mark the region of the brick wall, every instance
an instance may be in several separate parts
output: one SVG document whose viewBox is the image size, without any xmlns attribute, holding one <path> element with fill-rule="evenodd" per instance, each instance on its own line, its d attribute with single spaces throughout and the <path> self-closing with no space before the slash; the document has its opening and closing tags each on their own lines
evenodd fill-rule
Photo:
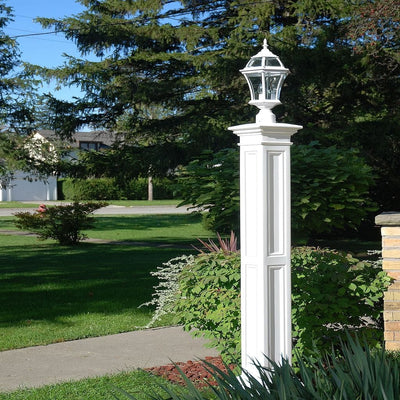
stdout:
<svg viewBox="0 0 400 400">
<path fill-rule="evenodd" d="M 398 213 L 384 213 L 377 216 L 375 220 L 376 224 L 381 226 L 382 240 L 382 247 L 383 269 L 394 279 L 393 283 L 385 294 L 384 301 L 384 332 L 385 348 L 388 350 L 400 350 L 400 212 Z"/>
</svg>

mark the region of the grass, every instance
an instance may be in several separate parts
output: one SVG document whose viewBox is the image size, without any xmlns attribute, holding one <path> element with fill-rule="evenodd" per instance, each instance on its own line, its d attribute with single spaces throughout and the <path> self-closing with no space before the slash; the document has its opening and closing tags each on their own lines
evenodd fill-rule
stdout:
<svg viewBox="0 0 400 400">
<path fill-rule="evenodd" d="M 16 231 L 18 230 L 15 225 L 14 223 L 15 219 L 15 217 L 1 217 L 0 220 L 0 230 L 12 230 Z M 1 245 L 1 239 L 0 241 L 0 247 Z"/>
<path fill-rule="evenodd" d="M 170 214 L 166 215 L 115 215 L 111 216 L 103 215 L 95 215 L 95 227 L 84 232 L 91 238 L 119 241 L 145 241 L 151 243 L 157 242 L 174 243 L 186 246 L 189 244 L 197 242 L 197 238 L 207 238 L 214 235 L 202 226 L 200 215 L 184 214 Z M 16 217 L 0 217 L 0 230 L 18 230 L 14 223 Z"/>
<path fill-rule="evenodd" d="M 107 202 L 111 205 L 130 206 L 150 206 L 171 205 L 178 205 L 181 201 L 182 200 L 171 199 L 169 200 L 155 200 L 151 201 L 145 200 L 107 200 Z"/>
<path fill-rule="evenodd" d="M 23 203 L 16 201 L 3 201 L 5 202 L 0 202 L 0 208 L 30 208 L 39 207 L 37 206 L 41 203 L 33 203 L 35 202 L 29 203 Z"/>
<path fill-rule="evenodd" d="M 52 241 L 39 242 L 35 237 L 0 235 L 0 301 L 2 305 L 0 309 L 0 350 L 10 349 L 103 335 L 133 330 L 148 323 L 153 310 L 137 307 L 150 299 L 156 282 L 149 272 L 168 260 L 191 250 L 181 247 L 196 242 L 195 237 L 210 233 L 201 229 L 199 217 L 188 215 L 152 216 L 98 217 L 100 221 L 98 235 L 105 238 L 123 240 L 141 240 L 167 243 L 173 241 L 174 245 L 166 247 L 84 243 L 75 247 L 61 247 Z M 13 217 L 0 219 L 0 229 L 11 226 Z M 88 232 L 94 235 L 97 230 Z M 168 318 L 164 323 L 169 324 Z"/>
<path fill-rule="evenodd" d="M 121 399 L 126 397 L 119 394 L 114 387 L 122 389 L 134 396 L 139 400 L 150 398 L 144 393 L 162 393 L 157 384 L 158 382 L 166 385 L 173 386 L 162 379 L 154 376 L 144 371 L 135 371 L 133 372 L 127 372 L 96 378 L 85 379 L 78 381 L 44 386 L 39 388 L 18 390 L 8 393 L 0 393 L 0 400 L 47 400 L 51 399 L 74 400 L 104 400 L 113 398 L 112 394 L 118 395 Z"/>
<path fill-rule="evenodd" d="M 96 221 L 95 229 L 89 230 L 85 232 L 89 237 L 94 238 L 121 241 L 134 241 L 159 242 L 178 243 L 183 244 L 196 243 L 198 238 L 206 238 L 214 235 L 203 227 L 201 223 L 201 218 L 199 215 L 185 214 L 179 215 L 170 214 L 168 215 L 125 215 L 111 216 L 95 215 Z"/>
</svg>

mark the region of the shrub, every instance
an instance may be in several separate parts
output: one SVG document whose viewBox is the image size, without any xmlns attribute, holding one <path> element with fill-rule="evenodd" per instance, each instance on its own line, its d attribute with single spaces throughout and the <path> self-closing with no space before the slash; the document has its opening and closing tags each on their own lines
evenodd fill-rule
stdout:
<svg viewBox="0 0 400 400">
<path fill-rule="evenodd" d="M 98 200 L 119 199 L 121 194 L 120 191 L 113 178 L 95 178 L 91 179 L 65 179 L 61 180 L 61 189 L 60 198 L 77 201 L 88 200 Z"/>
<path fill-rule="evenodd" d="M 314 233 L 330 232 L 334 229 L 354 228 L 358 226 L 373 208 L 369 196 L 369 189 L 373 183 L 372 171 L 355 150 L 347 150 L 334 147 L 323 148 L 314 142 L 307 145 L 297 145 L 292 148 L 291 170 L 292 192 L 292 227 L 295 233 L 302 236 Z M 193 161 L 178 174 L 178 186 L 182 201 L 181 205 L 195 205 L 210 211 L 204 215 L 206 226 L 211 230 L 227 233 L 231 230 L 238 232 L 239 222 L 239 152 L 235 149 L 226 149 L 217 153 L 205 152 L 201 158 Z"/>
<path fill-rule="evenodd" d="M 358 339 L 353 340 L 349 335 L 346 344 L 341 345 L 338 353 L 322 354 L 316 350 L 316 358 L 301 356 L 298 371 L 291 367 L 287 361 L 283 360 L 281 364 L 271 363 L 271 368 L 265 368 L 256 363 L 259 379 L 245 372 L 239 378 L 231 371 L 224 372 L 209 363 L 205 362 L 206 367 L 211 371 L 218 384 L 215 388 L 210 385 L 208 391 L 198 389 L 182 374 L 186 384 L 185 388 L 161 386 L 165 393 L 160 394 L 148 393 L 148 398 L 153 400 L 168 398 L 177 400 L 184 399 L 244 399 L 255 399 L 278 400 L 286 399 L 345 400 L 361 399 L 366 400 L 396 400 L 400 398 L 400 362 L 381 349 L 371 351 L 365 342 L 360 343 Z M 125 398 L 135 399 L 125 392 L 121 391 Z"/>
<path fill-rule="evenodd" d="M 293 335 L 295 342 L 295 346 L 301 353 L 305 353 L 315 345 L 319 349 L 328 349 L 339 344 L 339 341 L 344 339 L 344 329 L 348 329 L 354 332 L 362 331 L 370 345 L 376 345 L 382 341 L 382 323 L 383 295 L 390 283 L 390 278 L 381 270 L 380 266 L 370 262 L 361 262 L 349 255 L 332 250 L 305 247 L 293 249 L 291 258 L 292 268 L 292 307 Z"/>
<path fill-rule="evenodd" d="M 324 148 L 315 141 L 307 145 L 295 145 L 292 149 L 292 177 L 291 181 L 292 197 L 292 228 L 296 233 L 305 234 L 328 232 L 334 229 L 357 228 L 367 215 L 376 209 L 369 198 L 369 189 L 373 184 L 373 177 L 372 170 L 358 154 L 355 149 L 340 149 L 334 146 Z"/>
<path fill-rule="evenodd" d="M 199 254 L 192 263 L 184 268 L 179 277 L 179 295 L 174 309 L 177 314 L 177 322 L 183 325 L 185 330 L 190 331 L 194 328 L 193 335 L 202 336 L 208 339 L 211 346 L 216 347 L 224 357 L 226 361 L 234 361 L 240 349 L 240 256 L 238 252 L 227 254 L 222 251 Z"/>
<path fill-rule="evenodd" d="M 306 354 L 315 344 L 319 350 L 330 349 L 332 345 L 337 346 L 344 336 L 345 327 L 355 332 L 364 332 L 369 344 L 375 345 L 383 339 L 379 323 L 381 315 L 383 293 L 391 281 L 386 274 L 373 263 L 361 262 L 350 256 L 331 250 L 325 250 L 305 247 L 294 249 L 292 253 L 292 315 L 294 348 Z M 226 253 L 222 251 L 200 254 L 189 264 L 185 266 L 179 276 L 179 290 L 174 308 L 177 315 L 177 322 L 183 324 L 186 330 L 194 330 L 194 335 L 207 337 L 211 345 L 217 348 L 227 362 L 237 362 L 239 357 L 240 338 L 240 257 L 238 252 Z"/>
<path fill-rule="evenodd" d="M 178 173 L 178 195 L 184 200 L 177 206 L 186 205 L 193 205 L 209 211 L 203 214 L 203 219 L 205 228 L 224 233 L 228 233 L 231 231 L 239 232 L 239 164 L 238 151 L 235 149 L 225 149 L 216 153 L 209 151 L 204 152 L 200 158 L 191 162 Z"/>
<path fill-rule="evenodd" d="M 125 198 L 131 200 L 146 200 L 148 197 L 148 180 L 145 178 L 137 178 L 131 180 L 127 182 L 123 190 Z"/>
<path fill-rule="evenodd" d="M 148 182 L 147 178 L 136 178 L 122 184 L 118 182 L 113 178 L 103 178 L 75 179 L 67 178 L 58 180 L 58 195 L 60 199 L 65 199 L 78 201 L 85 200 L 115 200 L 119 199 L 138 200 L 146 200 L 148 197 Z M 155 199 L 170 199 L 174 198 L 174 181 L 168 178 L 153 178 L 153 195 Z"/>
<path fill-rule="evenodd" d="M 155 306 L 156 308 L 152 318 L 145 328 L 149 328 L 164 315 L 173 312 L 176 295 L 179 289 L 179 275 L 183 269 L 185 267 L 192 264 L 194 260 L 193 255 L 184 255 L 170 260 L 162 265 L 162 267 L 157 267 L 156 271 L 149 272 L 151 275 L 156 277 L 159 281 L 158 285 L 154 287 L 155 291 L 153 294 L 153 299 L 139 306 L 139 307 L 148 306 Z"/>
<path fill-rule="evenodd" d="M 130 200 L 146 200 L 148 197 L 148 179 L 139 177 L 129 181 L 124 188 L 121 188 L 121 192 L 123 193 L 124 197 Z M 153 193 L 154 199 L 160 200 L 167 199 L 174 199 L 174 180 L 167 178 L 154 177 L 153 180 Z"/>
<path fill-rule="evenodd" d="M 86 237 L 81 231 L 92 227 L 94 222 L 93 218 L 90 214 L 97 209 L 106 206 L 108 203 L 100 202 L 94 202 L 82 203 L 74 202 L 73 204 L 56 206 L 50 207 L 40 206 L 38 210 L 34 213 L 26 212 L 19 212 L 14 214 L 17 218 L 15 225 L 21 229 L 30 231 L 38 234 L 39 239 L 47 239 L 49 238 L 57 240 L 62 245 L 76 245 L 80 241 Z"/>
</svg>

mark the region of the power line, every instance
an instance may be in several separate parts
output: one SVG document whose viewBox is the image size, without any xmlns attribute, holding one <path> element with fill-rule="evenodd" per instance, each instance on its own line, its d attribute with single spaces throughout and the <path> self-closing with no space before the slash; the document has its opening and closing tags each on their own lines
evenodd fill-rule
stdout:
<svg viewBox="0 0 400 400">
<path fill-rule="evenodd" d="M 54 34 L 66 32 L 66 31 L 59 30 L 57 31 L 48 32 L 34 33 L 26 34 L 16 35 L 9 38 L 13 39 L 16 39 L 24 37 L 41 36 Z"/>
<path fill-rule="evenodd" d="M 177 15 L 188 15 L 192 12 L 184 9 L 180 9 L 178 10 L 168 10 L 165 14 L 151 17 L 144 17 L 145 21 L 168 19 L 173 20 L 184 23 L 187 22 L 196 22 L 195 20 L 191 20 L 186 18 L 178 18 Z M 51 32 L 34 33 L 28 34 L 16 35 L 9 38 L 16 39 L 26 37 L 41 36 L 68 32 L 68 28 L 64 30 L 55 30 Z M 120 25 L 131 24 L 137 22 L 133 20 L 125 20 L 112 23 L 103 23 L 98 25 L 99 27 L 104 26 L 115 26 Z M 236 6 L 236 8 L 246 6 L 250 6 L 265 3 L 265 0 L 259 1 L 252 1 L 245 3 L 241 3 Z M 220 5 L 216 10 L 224 9 Z M 32 17 L 22 16 L 20 17 L 28 18 L 35 19 Z"/>
</svg>

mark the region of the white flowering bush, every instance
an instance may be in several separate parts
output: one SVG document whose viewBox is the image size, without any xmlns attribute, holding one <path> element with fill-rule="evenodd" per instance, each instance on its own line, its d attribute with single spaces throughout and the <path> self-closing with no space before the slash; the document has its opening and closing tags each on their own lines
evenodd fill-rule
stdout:
<svg viewBox="0 0 400 400">
<path fill-rule="evenodd" d="M 155 291 L 153 294 L 153 298 L 148 302 L 142 304 L 138 307 L 147 306 L 156 306 L 155 311 L 151 320 L 145 327 L 146 328 L 152 327 L 156 321 L 157 321 L 164 315 L 173 311 L 173 307 L 179 287 L 179 276 L 183 268 L 194 263 L 194 255 L 182 255 L 163 263 L 161 267 L 157 267 L 156 271 L 152 271 L 151 275 L 156 277 L 159 281 L 158 285 L 154 286 Z"/>
</svg>

